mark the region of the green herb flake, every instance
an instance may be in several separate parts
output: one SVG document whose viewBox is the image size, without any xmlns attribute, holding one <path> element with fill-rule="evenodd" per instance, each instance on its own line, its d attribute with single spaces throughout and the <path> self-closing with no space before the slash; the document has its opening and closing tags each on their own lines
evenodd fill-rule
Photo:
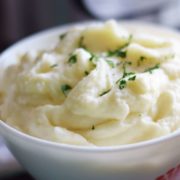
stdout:
<svg viewBox="0 0 180 180">
<path fill-rule="evenodd" d="M 147 58 L 143 56 L 142 56 L 140 56 L 140 61 L 145 61 L 143 60 Z"/>
<path fill-rule="evenodd" d="M 130 72 L 127 73 L 126 68 L 127 65 L 132 65 L 132 62 L 128 61 L 124 61 L 126 62 L 123 62 L 122 69 L 123 67 L 123 77 L 125 77 L 125 76 L 134 74 L 136 73 Z"/>
<path fill-rule="evenodd" d="M 127 55 L 127 51 L 120 50 L 117 52 L 117 56 L 122 58 L 126 58 Z"/>
<path fill-rule="evenodd" d="M 126 67 L 126 66 L 128 63 L 126 60 L 123 64 L 123 74 L 121 78 L 116 82 L 118 85 L 120 90 L 121 89 L 122 90 L 123 89 L 127 86 L 127 82 L 130 81 L 134 81 L 136 78 L 136 74 L 133 72 L 127 72 Z"/>
<path fill-rule="evenodd" d="M 91 54 L 91 58 L 90 56 L 89 61 L 93 61 L 93 60 L 96 56 L 94 54 L 90 53 Z"/>
<path fill-rule="evenodd" d="M 137 62 L 137 66 L 140 66 L 142 62 L 147 58 L 143 56 L 142 56 L 141 55 Z"/>
<path fill-rule="evenodd" d="M 127 63 L 128 65 L 132 65 L 132 62 L 128 61 Z"/>
<path fill-rule="evenodd" d="M 119 89 L 124 89 L 126 87 L 127 83 L 127 81 L 123 79 L 122 78 L 119 82 Z"/>
<path fill-rule="evenodd" d="M 82 48 L 87 49 L 85 45 L 83 44 L 84 38 L 84 36 L 81 36 L 79 40 L 79 48 Z"/>
<path fill-rule="evenodd" d="M 91 129 L 94 130 L 95 130 L 95 126 L 93 124 Z"/>
<path fill-rule="evenodd" d="M 102 96 L 108 93 L 108 91 L 109 93 L 111 89 L 110 89 L 108 90 L 107 90 L 101 93 L 99 96 Z"/>
<path fill-rule="evenodd" d="M 126 58 L 127 56 L 127 50 L 124 49 L 127 48 L 131 42 L 133 37 L 133 36 L 131 33 L 128 38 L 128 42 L 123 45 L 119 48 L 113 51 L 108 51 L 107 54 L 108 57 L 115 56 L 123 58 Z"/>
<path fill-rule="evenodd" d="M 126 58 L 127 54 L 128 53 L 124 50 L 122 50 L 121 48 L 113 51 L 108 51 L 107 56 L 110 57 L 115 56 L 123 58 Z"/>
<path fill-rule="evenodd" d="M 123 74 L 123 78 L 130 76 L 134 75 L 133 76 L 136 74 L 133 72 L 124 72 Z"/>
<path fill-rule="evenodd" d="M 135 74 L 134 76 L 133 76 L 127 79 L 130 81 L 134 81 L 136 78 Z"/>
<path fill-rule="evenodd" d="M 89 61 L 93 62 L 95 64 L 98 60 L 98 56 L 90 52 L 89 52 L 91 56 L 89 59 Z"/>
<path fill-rule="evenodd" d="M 62 34 L 59 36 L 60 39 L 63 40 L 67 34 L 67 32 Z"/>
<path fill-rule="evenodd" d="M 90 72 L 86 71 L 84 72 L 85 76 L 89 75 L 89 73 Z"/>
<path fill-rule="evenodd" d="M 86 49 L 85 49 L 90 55 L 89 61 L 90 61 L 95 65 L 97 64 L 95 63 L 99 60 L 99 56 L 93 53 Z"/>
<path fill-rule="evenodd" d="M 156 64 L 155 66 L 148 68 L 143 72 L 149 72 L 151 75 L 153 72 L 153 71 L 160 68 L 160 64 Z"/>
<path fill-rule="evenodd" d="M 110 60 L 106 60 L 106 61 L 110 67 L 115 68 L 115 66 L 114 62 Z"/>
<path fill-rule="evenodd" d="M 89 54 L 91 54 L 91 58 L 90 56 L 89 61 L 93 61 L 93 60 L 95 57 L 96 56 L 92 53 Z"/>
<path fill-rule="evenodd" d="M 58 66 L 58 64 L 54 64 L 50 66 L 50 68 L 54 68 Z"/>
<path fill-rule="evenodd" d="M 64 95 L 67 96 L 68 92 L 73 88 L 71 86 L 67 84 L 63 84 L 62 86 L 61 84 L 61 90 Z"/>
<path fill-rule="evenodd" d="M 69 64 L 75 64 L 77 61 L 77 55 L 73 54 L 75 55 L 71 55 L 68 61 Z"/>
</svg>

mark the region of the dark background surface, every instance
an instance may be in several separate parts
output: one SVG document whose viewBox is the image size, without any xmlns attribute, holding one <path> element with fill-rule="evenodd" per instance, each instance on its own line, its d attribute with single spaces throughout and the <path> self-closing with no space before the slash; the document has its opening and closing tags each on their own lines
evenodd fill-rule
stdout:
<svg viewBox="0 0 180 180">
<path fill-rule="evenodd" d="M 25 0 L 0 0 L 0 52 L 4 49 L 15 42 L 29 35 L 42 30 L 52 27 L 57 26 L 68 23 L 73 22 L 97 19 L 100 17 L 92 13 L 92 11 L 89 11 L 88 4 L 85 3 L 86 0 Z M 146 21 L 150 21 L 158 23 L 162 23 L 159 21 L 163 21 L 159 17 L 159 12 L 167 6 L 167 0 L 150 0 L 153 1 L 164 1 L 164 3 L 154 8 L 149 8 L 149 10 L 142 7 L 142 8 L 136 11 L 136 13 L 128 13 L 124 15 L 118 16 L 118 14 L 115 18 L 119 19 L 136 19 Z M 101 2 L 104 4 L 108 4 L 110 0 L 92 0 L 91 2 L 96 5 L 101 9 L 104 7 Z M 110 6 L 106 6 L 106 12 L 113 9 L 113 2 L 118 0 L 111 0 Z M 127 8 L 134 5 L 127 4 Z M 106 17 L 101 17 L 101 19 L 108 19 Z M 108 16 L 108 18 L 114 18 L 113 16 Z M 141 1 L 145 1 L 150 2 L 147 0 L 138 0 Z M 124 0 L 119 0 L 120 2 L 124 2 Z M 171 21 L 167 20 L 168 24 Z M 128 0 L 129 2 L 134 0 Z M 173 1 L 178 1 L 176 0 L 170 0 Z"/>
<path fill-rule="evenodd" d="M 27 1 L 23 0 L 0 0 L 0 52 L 6 48 L 10 45 L 19 40 L 29 35 L 42 30 L 67 23 L 73 22 L 94 19 L 85 9 L 81 1 L 79 0 L 31 0 Z"/>
</svg>

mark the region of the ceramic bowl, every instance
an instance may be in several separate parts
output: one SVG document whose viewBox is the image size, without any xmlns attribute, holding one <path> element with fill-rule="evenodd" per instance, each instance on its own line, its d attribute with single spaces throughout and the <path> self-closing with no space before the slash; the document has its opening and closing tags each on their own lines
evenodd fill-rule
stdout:
<svg viewBox="0 0 180 180">
<path fill-rule="evenodd" d="M 6 144 L 13 154 L 22 165 L 34 178 L 41 180 L 86 180 L 147 180 L 153 180 L 166 177 L 161 175 L 166 174 L 168 177 L 177 175 L 180 170 L 180 131 L 177 131 L 167 136 L 147 141 L 134 144 L 111 147 L 86 147 L 62 144 L 51 142 L 27 135 L 11 127 L 0 120 L 0 134 L 3 138 Z M 1 67 L 2 71 L 0 71 L 2 73 L 4 68 L 10 64 L 14 63 L 17 54 L 33 49 L 37 49 L 48 48 L 55 45 L 57 43 L 59 34 L 60 34 L 70 27 L 75 26 L 80 26 L 77 24 L 54 28 L 37 34 L 19 42 L 3 52 L 0 58 Z M 139 28 L 141 29 L 145 26 L 147 27 L 148 31 L 156 33 L 157 32 L 161 32 L 161 34 L 169 35 L 173 34 L 180 39 L 180 35 L 173 31 L 167 30 L 161 27 L 133 22 L 124 22 L 123 24 L 134 30 Z M 28 116 L 26 120 L 29 121 Z"/>
</svg>

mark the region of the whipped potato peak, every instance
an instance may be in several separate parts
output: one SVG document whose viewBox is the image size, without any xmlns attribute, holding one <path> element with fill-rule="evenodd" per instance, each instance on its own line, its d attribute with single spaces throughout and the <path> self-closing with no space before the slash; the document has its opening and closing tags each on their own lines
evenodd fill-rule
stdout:
<svg viewBox="0 0 180 180">
<path fill-rule="evenodd" d="M 156 35 L 149 32 L 143 27 L 142 31 L 134 31 L 112 20 L 104 23 L 89 25 L 79 28 L 71 28 L 59 35 L 59 41 L 55 48 L 47 50 L 29 50 L 17 58 L 17 62 L 7 67 L 2 75 L 0 93 L 0 109 L 1 119 L 10 125 L 25 133 L 44 139 L 61 143 L 68 144 L 91 146 L 111 146 L 135 143 L 152 139 L 172 133 L 180 128 L 180 94 L 180 42 L 174 36 L 162 36 L 160 33 Z"/>
</svg>

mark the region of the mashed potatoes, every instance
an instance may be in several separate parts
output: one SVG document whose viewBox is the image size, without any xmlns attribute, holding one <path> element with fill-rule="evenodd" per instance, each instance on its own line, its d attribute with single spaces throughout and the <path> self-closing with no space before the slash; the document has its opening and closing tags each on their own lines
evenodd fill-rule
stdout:
<svg viewBox="0 0 180 180">
<path fill-rule="evenodd" d="M 114 21 L 109 21 L 103 24 L 92 25 L 81 28 L 73 28 L 64 33 L 59 36 L 59 42 L 53 50 L 30 51 L 20 56 L 15 64 L 8 66 L 3 74 L 1 84 L 0 103 L 1 117 L 5 122 L 18 129 L 30 135 L 49 140 L 67 144 L 94 146 L 110 146 L 134 143 L 151 139 L 166 135 L 180 128 L 180 42 L 173 37 L 157 35 L 153 35 L 149 32 L 137 31 L 132 32 L 127 28 L 122 27 Z"/>
</svg>

